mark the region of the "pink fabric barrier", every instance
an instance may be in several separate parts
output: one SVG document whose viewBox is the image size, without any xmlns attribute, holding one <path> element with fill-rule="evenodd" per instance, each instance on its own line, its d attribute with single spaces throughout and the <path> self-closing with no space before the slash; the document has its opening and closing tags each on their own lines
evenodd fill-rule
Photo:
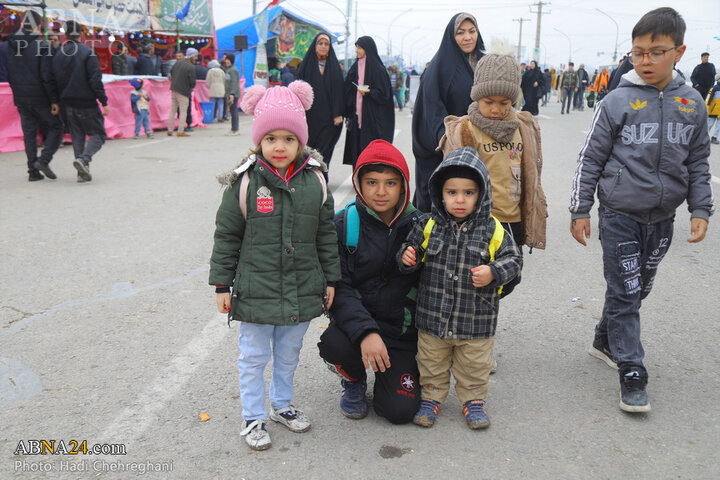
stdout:
<svg viewBox="0 0 720 480">
<path fill-rule="evenodd" d="M 105 117 L 105 127 L 109 139 L 128 138 L 133 137 L 135 123 L 130 102 L 130 92 L 134 89 L 126 79 L 104 83 L 105 90 L 108 97 L 109 115 Z M 18 112 L 13 102 L 12 92 L 8 83 L 0 83 L 0 153 L 24 150 L 23 136 Z M 150 103 L 150 125 L 153 130 L 166 130 L 170 106 L 170 81 L 152 78 L 145 78 L 144 87 L 152 99 Z M 199 80 L 193 93 L 193 103 L 192 108 L 193 126 L 203 126 L 202 120 L 203 116 L 199 102 L 208 100 L 208 92 L 205 81 Z M 145 132 L 141 128 L 141 134 Z"/>
</svg>

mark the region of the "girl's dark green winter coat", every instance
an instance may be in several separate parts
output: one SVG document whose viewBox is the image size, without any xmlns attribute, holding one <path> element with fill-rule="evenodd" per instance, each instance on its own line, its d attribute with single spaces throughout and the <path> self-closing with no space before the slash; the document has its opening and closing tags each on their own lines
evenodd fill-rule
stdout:
<svg viewBox="0 0 720 480">
<path fill-rule="evenodd" d="M 326 285 L 340 280 L 340 269 L 336 232 L 333 221 L 334 203 L 329 191 L 323 205 L 323 189 L 318 177 L 310 168 L 326 168 L 320 159 L 304 155 L 296 163 L 296 170 L 287 182 L 278 176 L 260 156 L 252 155 L 231 172 L 217 178 L 226 187 L 217 213 L 213 252 L 210 263 L 209 284 L 232 286 L 231 319 L 252 323 L 279 325 L 294 325 L 321 316 Z M 249 175 L 247 195 L 247 221 L 242 215 L 239 198 L 242 173 Z M 259 212 L 257 198 L 264 197 L 265 210 L 269 210 L 268 189 L 272 202 L 272 211 Z"/>
</svg>

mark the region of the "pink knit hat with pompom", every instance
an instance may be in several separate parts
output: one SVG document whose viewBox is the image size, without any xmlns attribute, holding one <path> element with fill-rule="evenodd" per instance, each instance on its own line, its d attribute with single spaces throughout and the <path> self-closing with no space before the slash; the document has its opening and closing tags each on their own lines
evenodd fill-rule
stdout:
<svg viewBox="0 0 720 480">
<path fill-rule="evenodd" d="M 308 138 L 308 129 L 305 112 L 311 108 L 313 101 L 313 90 L 309 84 L 300 80 L 291 83 L 286 87 L 273 87 L 268 89 L 262 86 L 255 85 L 248 88 L 243 97 L 240 104 L 243 111 L 254 116 L 254 120 L 252 128 L 252 138 L 255 145 L 259 146 L 264 135 L 272 131 L 281 129 L 289 131 L 296 135 L 301 145 L 306 146 Z"/>
</svg>

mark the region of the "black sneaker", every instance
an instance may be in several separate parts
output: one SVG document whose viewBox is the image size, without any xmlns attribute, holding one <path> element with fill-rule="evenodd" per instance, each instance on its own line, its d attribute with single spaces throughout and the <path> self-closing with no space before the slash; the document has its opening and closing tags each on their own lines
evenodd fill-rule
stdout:
<svg viewBox="0 0 720 480">
<path fill-rule="evenodd" d="M 590 355 L 603 361 L 611 368 L 617 370 L 617 360 L 613 356 L 609 348 L 608 341 L 606 336 L 600 336 L 596 335 L 592 345 L 588 352 Z"/>
<path fill-rule="evenodd" d="M 89 168 L 89 164 L 85 160 L 81 158 L 77 158 L 73 163 L 73 167 L 74 166 L 78 172 L 78 179 L 82 178 L 84 182 L 88 182 L 92 180 Z"/>
<path fill-rule="evenodd" d="M 33 182 L 43 180 L 45 177 L 40 172 L 36 170 L 31 170 L 33 171 L 29 171 L 29 174 L 28 181 Z"/>
<path fill-rule="evenodd" d="M 55 173 L 49 168 L 49 163 L 42 160 L 38 158 L 38 160 L 33 163 L 32 167 L 40 171 L 47 177 L 51 179 L 56 179 L 57 177 Z"/>
<path fill-rule="evenodd" d="M 651 409 L 648 399 L 646 388 L 648 381 L 647 372 L 644 367 L 638 366 L 630 366 L 619 370 L 621 391 L 620 396 L 620 409 L 626 412 L 635 413 L 649 412 Z"/>
<path fill-rule="evenodd" d="M 188 126 L 183 130 L 186 132 L 194 132 L 194 128 L 190 126 Z"/>
</svg>

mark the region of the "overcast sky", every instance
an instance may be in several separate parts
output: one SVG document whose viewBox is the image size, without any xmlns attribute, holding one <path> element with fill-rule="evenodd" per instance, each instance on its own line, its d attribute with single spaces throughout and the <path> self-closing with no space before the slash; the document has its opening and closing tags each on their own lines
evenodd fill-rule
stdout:
<svg viewBox="0 0 720 480">
<path fill-rule="evenodd" d="M 612 63 L 616 32 L 618 36 L 618 57 L 631 49 L 631 29 L 644 13 L 658 7 L 671 6 L 680 12 L 688 25 L 684 43 L 689 47 L 678 67 L 689 74 L 700 59 L 700 53 L 708 50 L 711 54 L 710 61 L 720 68 L 720 41 L 712 37 L 720 37 L 720 2 L 716 0 L 657 1 L 653 0 L 553 0 L 542 8 L 539 63 L 555 66 L 567 63 L 572 44 L 571 57 L 576 66 L 583 62 L 590 68 Z M 404 57 L 419 65 L 429 61 L 437 49 L 443 32 L 450 18 L 457 12 L 466 11 L 476 16 L 486 47 L 494 37 L 517 46 L 520 22 L 512 19 L 529 19 L 522 23 L 522 46 L 527 47 L 523 60 L 530 59 L 535 44 L 537 13 L 531 13 L 531 1 L 501 0 L 449 1 L 425 0 L 353 0 L 353 10 L 350 20 L 351 39 L 367 34 L 374 38 L 381 54 L 387 51 L 388 30 L 392 21 L 391 36 L 393 53 L 397 55 L 402 50 Z M 325 26 L 334 32 L 342 33 L 345 28 L 344 12 L 347 4 L 347 0 L 285 0 L 282 5 L 301 16 Z M 214 0 L 214 15 L 217 29 L 252 15 L 252 0 Z M 257 0 L 258 11 L 268 4 L 269 0 Z M 355 3 L 357 3 L 357 37 L 355 27 Z M 336 52 L 342 57 L 343 46 L 336 46 Z M 600 7 L 611 19 L 596 10 Z"/>
</svg>

